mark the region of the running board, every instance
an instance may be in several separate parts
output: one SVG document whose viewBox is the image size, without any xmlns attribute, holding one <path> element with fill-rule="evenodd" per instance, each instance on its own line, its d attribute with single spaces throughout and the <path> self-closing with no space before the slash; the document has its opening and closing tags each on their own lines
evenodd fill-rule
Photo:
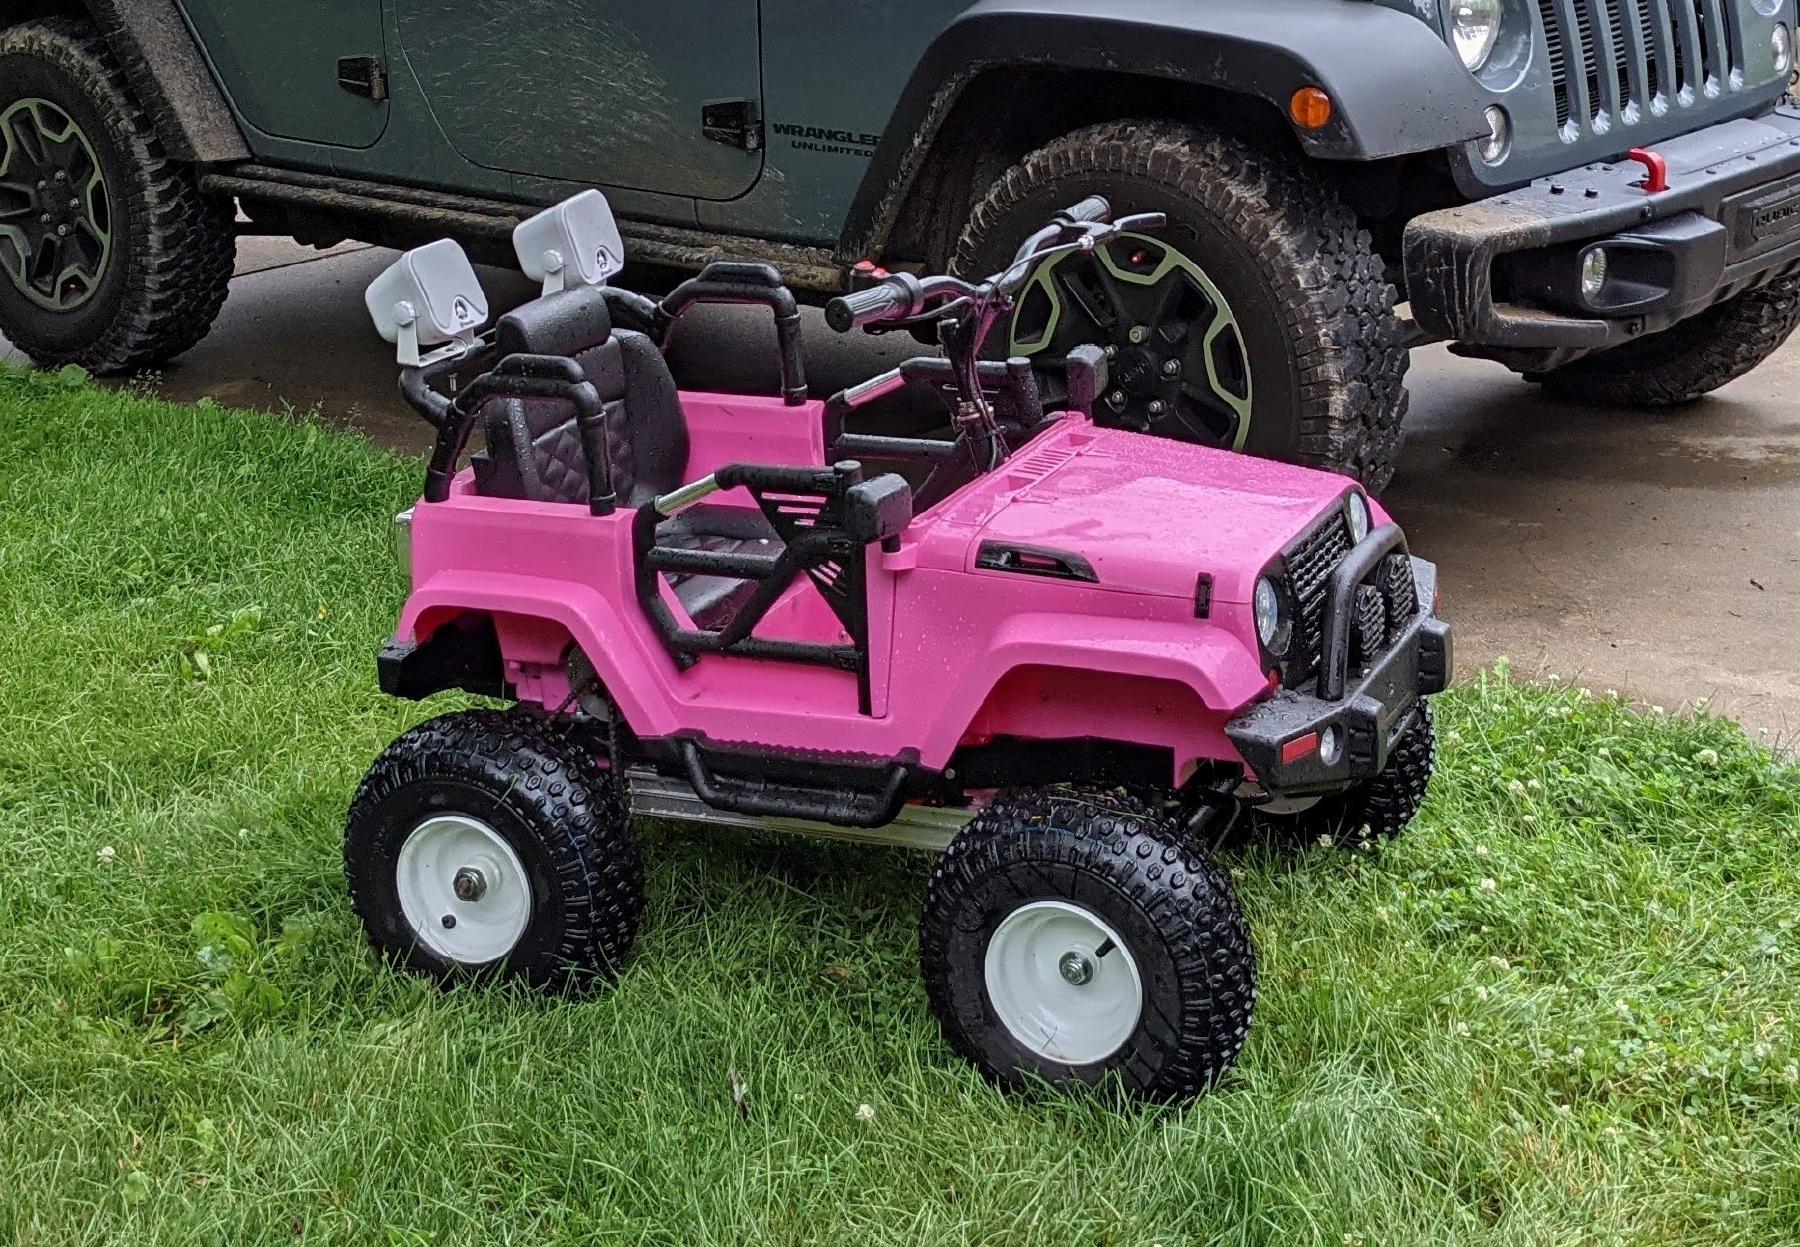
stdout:
<svg viewBox="0 0 1800 1247">
<path fill-rule="evenodd" d="M 894 822 L 876 828 L 850 827 L 799 819 L 745 815 L 715 808 L 702 800 L 688 784 L 639 768 L 627 772 L 634 816 L 746 830 L 764 830 L 940 852 L 974 815 L 975 810 L 910 804 L 903 806 Z"/>
<path fill-rule="evenodd" d="M 542 203 L 483 198 L 253 164 L 215 168 L 200 174 L 202 190 L 307 211 L 332 218 L 350 236 L 356 236 L 355 220 L 381 221 L 423 238 L 450 235 L 510 251 L 511 229 L 546 206 Z M 845 272 L 834 260 L 830 249 L 764 240 L 685 227 L 622 219 L 619 223 L 631 261 L 697 270 L 718 259 L 756 260 L 773 264 L 790 287 L 824 293 L 842 292 Z"/>
</svg>

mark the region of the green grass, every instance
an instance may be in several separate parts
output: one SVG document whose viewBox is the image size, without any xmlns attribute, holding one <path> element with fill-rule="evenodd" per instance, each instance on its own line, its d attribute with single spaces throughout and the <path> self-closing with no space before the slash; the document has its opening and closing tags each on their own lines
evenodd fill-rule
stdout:
<svg viewBox="0 0 1800 1247">
<path fill-rule="evenodd" d="M 1084 1099 L 1013 1099 L 993 1092 L 939 1041 L 914 970 L 914 925 L 926 860 L 898 852 L 662 829 L 646 832 L 651 896 L 638 959 L 614 991 L 569 1002 L 495 989 L 444 994 L 379 967 L 349 913 L 339 867 L 340 816 L 364 765 L 420 712 L 376 693 L 371 658 L 399 603 L 387 519 L 413 496 L 418 466 L 302 423 L 99 392 L 70 379 L 0 374 L 0 952 L 0 1243 L 141 1243 L 1196 1244 L 1783 1244 L 1800 1239 L 1800 887 L 1800 777 L 1721 720 L 1640 716 L 1618 701 L 1486 675 L 1440 699 L 1443 762 L 1429 807 L 1406 838 L 1373 854 L 1324 849 L 1231 858 L 1261 951 L 1262 1005 L 1241 1066 L 1220 1090 L 1189 1107 L 1119 1114 Z M 733 1074 L 749 1087 L 746 1117 L 732 1103 Z"/>
</svg>

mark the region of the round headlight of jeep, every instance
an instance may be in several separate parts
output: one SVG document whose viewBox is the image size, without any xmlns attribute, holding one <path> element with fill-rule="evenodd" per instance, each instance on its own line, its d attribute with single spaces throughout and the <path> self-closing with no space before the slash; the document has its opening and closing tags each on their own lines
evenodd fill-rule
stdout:
<svg viewBox="0 0 1800 1247">
<path fill-rule="evenodd" d="M 1501 18 L 1501 0 L 1450 0 L 1446 25 L 1450 42 L 1464 65 L 1472 73 L 1481 69 L 1492 53 L 1498 38 Z"/>
<path fill-rule="evenodd" d="M 1361 542 L 1369 533 L 1371 526 L 1371 515 L 1366 497 L 1354 489 L 1346 498 L 1346 515 L 1353 544 Z"/>
<path fill-rule="evenodd" d="M 1258 638 L 1265 651 L 1274 656 L 1278 656 L 1285 651 L 1290 633 L 1283 611 L 1281 594 L 1274 582 L 1266 575 L 1256 581 L 1253 597 L 1253 615 Z"/>
</svg>

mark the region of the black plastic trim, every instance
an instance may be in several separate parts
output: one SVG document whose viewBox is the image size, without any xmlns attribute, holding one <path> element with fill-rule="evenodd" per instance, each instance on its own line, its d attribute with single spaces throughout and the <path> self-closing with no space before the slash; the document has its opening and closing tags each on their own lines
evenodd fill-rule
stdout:
<svg viewBox="0 0 1800 1247">
<path fill-rule="evenodd" d="M 505 677 L 504 662 L 493 620 L 483 614 L 443 624 L 422 643 L 388 642 L 377 658 L 379 685 L 385 694 L 417 701 L 439 692 L 457 689 L 481 696 L 511 698 L 515 692 Z"/>
<path fill-rule="evenodd" d="M 1053 548 L 988 540 L 980 543 L 975 562 L 976 569 L 1097 584 L 1100 579 L 1091 564 L 1083 556 Z"/>
</svg>

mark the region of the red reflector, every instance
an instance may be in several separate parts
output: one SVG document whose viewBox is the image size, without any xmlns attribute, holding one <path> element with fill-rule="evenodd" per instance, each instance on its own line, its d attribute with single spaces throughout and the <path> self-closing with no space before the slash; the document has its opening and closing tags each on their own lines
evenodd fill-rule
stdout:
<svg viewBox="0 0 1800 1247">
<path fill-rule="evenodd" d="M 1281 762 L 1285 764 L 1294 762 L 1317 752 L 1320 738 L 1318 732 L 1310 732 L 1284 743 L 1281 748 L 1280 756 Z"/>
</svg>

